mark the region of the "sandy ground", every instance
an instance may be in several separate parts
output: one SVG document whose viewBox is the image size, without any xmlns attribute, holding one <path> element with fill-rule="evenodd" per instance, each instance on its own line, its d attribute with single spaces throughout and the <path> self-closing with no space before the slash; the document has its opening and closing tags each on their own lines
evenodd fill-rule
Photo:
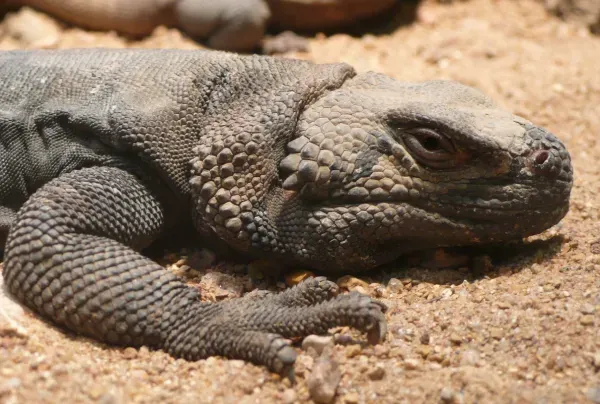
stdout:
<svg viewBox="0 0 600 404">
<path fill-rule="evenodd" d="M 491 264 L 453 270 L 413 268 L 399 263 L 345 283 L 382 299 L 389 305 L 389 338 L 382 346 L 366 347 L 359 336 L 339 329 L 331 360 L 337 362 L 342 375 L 335 400 L 340 403 L 397 402 L 512 403 L 600 402 L 600 109 L 600 38 L 548 16 L 537 1 L 475 0 L 446 5 L 427 1 L 420 6 L 415 23 L 398 28 L 388 35 L 355 38 L 343 35 L 310 39 L 310 52 L 291 55 L 319 62 L 349 62 L 360 71 L 377 70 L 402 80 L 453 79 L 479 88 L 505 107 L 551 130 L 566 142 L 574 162 L 576 177 L 570 213 L 559 225 L 521 245 L 512 245 L 491 254 Z M 0 322 L 0 403 L 77 402 L 206 402 L 241 403 L 309 401 L 307 379 L 317 363 L 313 352 L 299 350 L 298 383 L 293 386 L 261 368 L 241 362 L 213 358 L 193 363 L 174 359 L 161 352 L 113 348 L 63 332 L 3 301 L 0 309 L 5 311 L 4 323 Z M 64 27 L 38 14 L 23 11 L 17 18 L 7 18 L 0 26 L 0 48 L 105 46 L 126 47 L 198 47 L 175 30 L 158 29 L 152 37 L 139 42 L 125 40 L 111 33 L 92 33 Z M 260 262 L 250 265 L 248 276 L 245 264 L 231 264 L 223 255 L 215 265 L 209 252 L 181 250 L 164 257 L 165 265 L 206 287 L 206 299 L 220 299 L 238 295 L 257 286 L 285 287 L 284 277 L 261 279 L 265 268 Z M 6 324 L 7 313 L 16 323 Z"/>
</svg>

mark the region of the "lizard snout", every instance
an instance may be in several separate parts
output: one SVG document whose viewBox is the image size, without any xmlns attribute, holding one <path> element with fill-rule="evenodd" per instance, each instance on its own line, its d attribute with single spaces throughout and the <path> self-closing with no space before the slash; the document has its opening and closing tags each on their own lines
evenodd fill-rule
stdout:
<svg viewBox="0 0 600 404">
<path fill-rule="evenodd" d="M 566 182 L 572 182 L 573 171 L 569 154 L 562 142 L 552 134 L 542 128 L 530 126 L 527 131 L 527 141 L 530 151 L 526 158 L 526 163 L 529 170 L 534 176 L 542 176 L 550 180 L 560 180 Z"/>
</svg>

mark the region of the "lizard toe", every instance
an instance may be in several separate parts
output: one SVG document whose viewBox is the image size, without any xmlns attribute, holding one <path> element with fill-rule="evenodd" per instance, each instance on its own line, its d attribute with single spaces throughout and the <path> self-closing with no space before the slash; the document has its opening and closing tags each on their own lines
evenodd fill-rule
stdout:
<svg viewBox="0 0 600 404">
<path fill-rule="evenodd" d="M 352 313 L 350 316 L 354 317 L 354 326 L 362 331 L 367 332 L 367 339 L 370 344 L 376 344 L 385 340 L 387 332 L 387 326 L 386 319 L 384 314 L 387 310 L 387 306 L 383 303 L 373 299 L 368 296 L 358 292 L 351 292 L 347 295 L 349 300 L 349 308 Z"/>
<path fill-rule="evenodd" d="M 321 290 L 326 291 L 329 298 L 332 298 L 338 295 L 340 291 L 339 286 L 334 282 L 330 281 L 325 277 L 322 276 L 314 278 L 316 282 Z"/>
<path fill-rule="evenodd" d="M 387 324 L 384 316 L 381 313 L 381 318 L 379 318 L 373 323 L 371 328 L 367 332 L 367 340 L 371 345 L 375 345 L 382 342 L 386 339 L 387 331 Z"/>
<path fill-rule="evenodd" d="M 270 348 L 269 348 L 273 354 L 273 361 L 270 368 L 275 372 L 293 381 L 294 377 L 294 366 L 297 356 L 296 352 L 288 343 L 284 338 L 277 334 L 268 334 L 271 339 Z"/>
</svg>

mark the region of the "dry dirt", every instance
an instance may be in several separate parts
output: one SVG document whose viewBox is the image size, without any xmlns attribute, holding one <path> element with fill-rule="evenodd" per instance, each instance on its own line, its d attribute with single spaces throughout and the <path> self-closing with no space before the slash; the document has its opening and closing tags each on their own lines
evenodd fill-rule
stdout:
<svg viewBox="0 0 600 404">
<path fill-rule="evenodd" d="M 290 55 L 320 62 L 348 62 L 361 71 L 376 70 L 403 80 L 454 79 L 479 88 L 505 107 L 551 130 L 566 142 L 573 159 L 576 176 L 570 213 L 561 223 L 540 236 L 495 252 L 490 263 L 482 259 L 474 269 L 443 270 L 403 267 L 397 264 L 358 280 L 343 281 L 383 299 L 390 307 L 388 341 L 374 348 L 362 344 L 360 336 L 339 329 L 332 355 L 339 364 L 342 376 L 335 401 L 343 403 L 384 402 L 570 402 L 600 402 L 600 141 L 600 38 L 548 16 L 541 5 L 535 1 L 477 0 L 448 4 L 426 1 L 419 7 L 415 23 L 397 28 L 391 34 L 358 38 L 342 35 L 311 39 L 309 53 Z M 119 403 L 124 402 L 303 402 L 310 399 L 306 381 L 317 360 L 299 349 L 296 386 L 251 364 L 214 358 L 193 363 L 173 359 L 162 352 L 109 347 L 59 330 L 3 300 L 0 310 L 4 310 L 4 323 L 0 323 L 0 403 L 77 402 Z M 129 47 L 198 47 L 175 30 L 158 29 L 152 37 L 140 42 L 129 41 L 109 33 L 92 33 L 65 27 L 36 13 L 23 12 L 16 18 L 7 18 L 0 26 L 0 48 L 102 46 Z M 251 265 L 247 276 L 245 264 L 214 263 L 208 251 L 180 251 L 164 258 L 169 267 L 206 287 L 206 299 L 220 299 L 238 295 L 256 286 L 285 287 L 283 277 L 270 283 L 260 274 L 268 269 L 258 262 Z"/>
</svg>

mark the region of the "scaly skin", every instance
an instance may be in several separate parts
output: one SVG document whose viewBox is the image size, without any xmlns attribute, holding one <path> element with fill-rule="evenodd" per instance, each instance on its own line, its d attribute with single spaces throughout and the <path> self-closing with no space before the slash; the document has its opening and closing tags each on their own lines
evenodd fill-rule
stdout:
<svg viewBox="0 0 600 404">
<path fill-rule="evenodd" d="M 374 15 L 390 8 L 397 0 L 281 0 L 89 0 L 7 0 L 8 4 L 34 7 L 73 24 L 88 28 L 100 30 L 113 30 L 132 35 L 148 35 L 159 25 L 177 26 L 193 38 L 205 40 L 211 48 L 233 51 L 251 51 L 259 45 L 263 37 L 268 23 L 283 29 L 305 29 L 316 30 L 334 27 Z"/>
<path fill-rule="evenodd" d="M 500 109 L 476 90 L 451 82 L 403 83 L 375 73 L 358 75 L 346 64 L 318 65 L 300 61 L 212 52 L 164 50 L 88 50 L 0 53 L 0 238 L 7 236 L 3 274 L 9 291 L 34 311 L 71 330 L 114 344 L 158 347 L 174 355 L 192 360 L 214 355 L 246 359 L 291 376 L 295 355 L 283 338 L 300 337 L 336 326 L 352 326 L 366 333 L 372 344 L 386 337 L 385 306 L 359 293 L 339 295 L 336 286 L 323 278 L 309 280 L 280 294 L 257 294 L 218 304 L 200 303 L 198 293 L 138 251 L 177 225 L 193 219 L 198 231 L 215 236 L 239 250 L 266 258 L 298 263 L 327 272 L 367 270 L 407 252 L 421 249 L 514 239 L 537 233 L 558 222 L 567 212 L 572 179 L 570 157 L 562 144 L 545 130 Z"/>
</svg>

